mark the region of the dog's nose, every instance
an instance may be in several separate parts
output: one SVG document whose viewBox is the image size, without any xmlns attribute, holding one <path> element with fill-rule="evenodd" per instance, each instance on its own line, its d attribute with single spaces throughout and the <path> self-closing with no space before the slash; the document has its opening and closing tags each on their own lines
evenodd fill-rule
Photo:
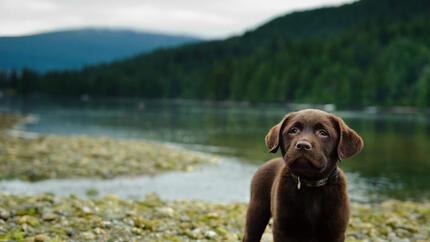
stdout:
<svg viewBox="0 0 430 242">
<path fill-rule="evenodd" d="M 312 147 L 311 143 L 310 143 L 306 141 L 298 141 L 296 144 L 296 149 L 303 150 L 308 150 L 312 149 Z"/>
</svg>

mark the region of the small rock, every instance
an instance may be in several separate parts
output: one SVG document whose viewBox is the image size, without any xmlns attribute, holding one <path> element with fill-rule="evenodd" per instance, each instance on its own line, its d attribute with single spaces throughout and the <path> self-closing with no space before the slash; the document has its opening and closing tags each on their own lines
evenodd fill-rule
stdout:
<svg viewBox="0 0 430 242">
<path fill-rule="evenodd" d="M 185 222 L 190 222 L 191 220 L 189 216 L 187 215 L 183 215 L 179 217 L 180 221 Z"/>
<path fill-rule="evenodd" d="M 7 220 L 10 216 L 10 212 L 2 208 L 0 208 L 0 218 L 5 219 L 3 220 Z"/>
<path fill-rule="evenodd" d="M 91 209 L 89 207 L 85 206 L 84 206 L 81 208 L 82 212 L 83 212 L 87 214 L 90 214 L 91 213 Z"/>
<path fill-rule="evenodd" d="M 22 231 L 26 232 L 27 233 L 32 233 L 34 230 L 31 226 L 27 224 L 23 224 L 21 227 Z"/>
<path fill-rule="evenodd" d="M 142 233 L 141 229 L 135 227 L 131 229 L 131 232 L 134 234 L 138 235 Z"/>
<path fill-rule="evenodd" d="M 168 217 L 173 217 L 174 213 L 175 213 L 173 209 L 174 208 L 168 207 L 161 207 L 163 208 L 159 208 L 157 211 L 161 214 Z"/>
<path fill-rule="evenodd" d="M 66 235 L 70 237 L 72 237 L 76 234 L 75 233 L 72 229 L 70 229 L 66 231 Z"/>
<path fill-rule="evenodd" d="M 209 218 L 218 218 L 219 217 L 218 213 L 213 212 L 211 213 L 210 213 L 206 216 Z"/>
<path fill-rule="evenodd" d="M 42 219 L 45 221 L 49 221 L 56 220 L 54 219 L 58 216 L 54 213 L 45 213 L 47 214 L 43 214 Z"/>
<path fill-rule="evenodd" d="M 96 239 L 96 235 L 95 235 L 91 232 L 85 232 L 81 234 L 82 238 L 84 238 L 86 240 L 94 240 Z"/>
<path fill-rule="evenodd" d="M 103 227 L 108 229 L 109 228 L 113 225 L 112 224 L 110 221 L 103 221 L 102 223 Z"/>
<path fill-rule="evenodd" d="M 399 239 L 394 232 L 389 232 L 388 237 L 389 240 L 392 241 L 398 241 Z"/>
<path fill-rule="evenodd" d="M 414 235 L 413 239 L 418 240 L 423 240 L 427 238 L 428 237 L 424 234 L 422 233 L 418 233 Z"/>
<path fill-rule="evenodd" d="M 51 240 L 50 237 L 47 236 L 42 234 L 38 234 L 40 235 L 36 235 L 34 239 L 35 242 L 46 242 Z"/>
<path fill-rule="evenodd" d="M 97 235 L 104 234 L 105 232 L 103 229 L 99 228 L 95 228 L 94 231 Z"/>
<path fill-rule="evenodd" d="M 195 228 L 197 229 L 193 229 L 191 232 L 195 237 L 196 238 L 200 237 L 199 236 L 202 232 L 200 228 Z"/>
<path fill-rule="evenodd" d="M 120 197 L 118 195 L 114 194 L 109 193 L 111 194 L 107 194 L 102 198 L 105 200 L 110 200 L 119 201 L 120 199 Z"/>
<path fill-rule="evenodd" d="M 24 215 L 26 216 L 22 216 L 19 220 L 18 223 L 21 224 L 29 224 L 35 226 L 33 225 L 38 225 L 40 224 L 38 220 L 36 220 L 38 219 L 32 216 Z"/>
<path fill-rule="evenodd" d="M 139 217 L 134 220 L 134 226 L 144 229 L 146 229 L 153 230 L 155 227 L 155 225 L 151 220 L 144 218 Z"/>
<path fill-rule="evenodd" d="M 396 232 L 397 236 L 402 237 L 410 237 L 410 232 L 408 230 L 401 228 L 397 228 L 395 232 Z"/>
<path fill-rule="evenodd" d="M 213 238 L 215 238 L 217 235 L 215 231 L 210 230 L 205 232 L 205 236 L 210 239 Z"/>
</svg>

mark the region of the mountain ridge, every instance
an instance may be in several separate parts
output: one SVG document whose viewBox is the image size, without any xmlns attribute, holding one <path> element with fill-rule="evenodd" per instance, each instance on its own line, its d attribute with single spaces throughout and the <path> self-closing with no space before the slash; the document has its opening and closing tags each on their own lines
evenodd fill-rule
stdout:
<svg viewBox="0 0 430 242">
<path fill-rule="evenodd" d="M 142 32 L 124 29 L 92 28 L 85 28 L 83 29 L 66 30 L 52 31 L 43 33 L 12 37 L 0 37 L 0 54 L 3 58 L 0 59 L 0 69 L 20 69 L 25 67 L 37 70 L 43 72 L 55 69 L 79 69 L 86 65 L 92 65 L 104 62 L 109 62 L 116 60 L 151 51 L 157 48 L 163 48 L 177 46 L 182 44 L 200 41 L 201 40 L 195 37 L 146 32 Z"/>
</svg>

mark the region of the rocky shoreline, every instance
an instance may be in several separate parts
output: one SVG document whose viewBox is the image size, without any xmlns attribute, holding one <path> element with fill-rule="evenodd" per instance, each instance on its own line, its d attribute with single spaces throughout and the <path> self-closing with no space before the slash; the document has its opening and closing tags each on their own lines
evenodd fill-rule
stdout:
<svg viewBox="0 0 430 242">
<path fill-rule="evenodd" d="M 0 179 L 10 179 L 17 178 L 23 180 L 35 181 L 53 178 L 68 178 L 85 177 L 106 179 L 121 176 L 152 175 L 173 170 L 192 171 L 198 165 L 214 162 L 213 158 L 166 145 L 136 140 L 124 140 L 105 137 L 71 136 L 53 135 L 19 136 L 7 134 L 5 130 L 12 128 L 18 121 L 23 120 L 25 116 L 0 113 L 0 159 Z"/>
<path fill-rule="evenodd" d="M 195 240 L 206 241 L 238 241 L 242 239 L 247 203 L 239 202 L 227 204 L 219 204 L 197 201 L 162 201 L 156 194 L 151 194 L 141 201 L 123 200 L 115 195 L 108 195 L 100 199 L 82 199 L 75 196 L 63 197 L 58 197 L 48 194 L 43 194 L 32 196 L 0 194 L 0 241 L 191 241 Z M 387 201 L 379 204 L 351 204 L 352 215 L 347 233 L 347 241 L 427 241 L 430 237 L 430 204 L 398 201 Z M 272 241 L 271 230 L 269 225 L 261 241 Z"/>
</svg>

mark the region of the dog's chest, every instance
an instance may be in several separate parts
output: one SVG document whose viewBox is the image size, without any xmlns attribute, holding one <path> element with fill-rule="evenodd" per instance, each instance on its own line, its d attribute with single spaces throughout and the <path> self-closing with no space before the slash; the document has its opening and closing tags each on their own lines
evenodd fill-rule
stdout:
<svg viewBox="0 0 430 242">
<path fill-rule="evenodd" d="M 323 199 L 319 196 L 309 196 L 304 195 L 299 198 L 296 203 L 297 211 L 302 211 L 303 216 L 301 216 L 305 222 L 312 223 L 316 222 L 314 221 L 319 221 L 323 216 L 323 211 L 324 203 Z"/>
<path fill-rule="evenodd" d="M 315 232 L 323 225 L 328 212 L 327 205 L 327 197 L 324 196 L 324 192 L 321 192 L 321 189 L 317 190 L 296 190 L 298 189 L 289 192 L 288 196 L 283 196 L 280 200 L 278 206 L 278 222 L 281 227 L 286 227 L 300 231 L 307 231 L 311 233 Z"/>
</svg>

